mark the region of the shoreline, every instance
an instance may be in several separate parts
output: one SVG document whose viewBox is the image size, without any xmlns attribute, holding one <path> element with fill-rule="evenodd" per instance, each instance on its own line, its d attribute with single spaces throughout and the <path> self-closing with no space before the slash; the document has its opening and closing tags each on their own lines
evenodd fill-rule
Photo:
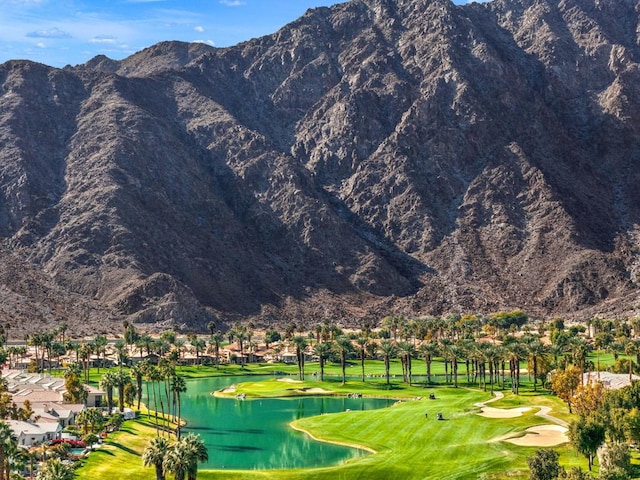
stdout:
<svg viewBox="0 0 640 480">
<path fill-rule="evenodd" d="M 320 438 L 313 435 L 313 434 L 299 426 L 295 425 L 296 420 L 288 424 L 291 429 L 301 432 L 305 434 L 315 441 L 333 444 L 348 447 L 366 451 L 372 454 L 377 454 L 378 452 L 369 447 L 362 445 L 343 442 L 325 439 Z"/>
</svg>

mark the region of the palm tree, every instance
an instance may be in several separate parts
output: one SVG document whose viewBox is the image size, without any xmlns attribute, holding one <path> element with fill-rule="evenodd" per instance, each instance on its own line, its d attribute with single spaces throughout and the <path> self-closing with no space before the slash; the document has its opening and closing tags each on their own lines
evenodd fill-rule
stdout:
<svg viewBox="0 0 640 480">
<path fill-rule="evenodd" d="M 103 375 L 99 384 L 100 388 L 106 391 L 107 397 L 107 401 L 108 411 L 111 415 L 113 408 L 113 390 L 116 385 L 116 374 L 112 372 L 107 372 Z"/>
<path fill-rule="evenodd" d="M 185 480 L 191 466 L 191 461 L 190 454 L 187 448 L 185 448 L 182 442 L 175 442 L 167 451 L 163 463 L 163 468 L 165 472 L 173 473 L 175 480 Z"/>
<path fill-rule="evenodd" d="M 144 363 L 137 363 L 131 367 L 130 371 L 131 375 L 135 378 L 136 382 L 137 405 L 137 409 L 140 410 L 140 406 L 142 397 L 142 388 L 144 372 Z"/>
<path fill-rule="evenodd" d="M 360 335 L 356 340 L 356 344 L 357 343 L 361 361 L 362 381 L 365 382 L 365 360 L 367 352 L 367 347 L 369 343 L 368 337 L 364 335 Z"/>
<path fill-rule="evenodd" d="M 130 374 L 126 373 L 122 371 L 119 371 L 114 374 L 115 387 L 116 386 L 118 390 L 118 403 L 119 409 L 121 413 L 124 411 L 124 407 L 125 395 L 124 396 L 125 387 L 132 384 L 132 380 Z"/>
<path fill-rule="evenodd" d="M 629 356 L 628 360 L 629 364 L 629 381 L 632 382 L 633 370 L 633 356 L 640 354 L 640 342 L 637 340 L 630 340 L 626 342 L 624 350 L 625 354 Z"/>
<path fill-rule="evenodd" d="M 180 440 L 181 432 L 181 394 L 187 391 L 186 383 L 183 377 L 178 375 L 174 375 L 171 379 L 171 390 L 173 395 L 175 399 L 175 405 L 177 405 L 177 422 L 176 435 L 178 440 Z"/>
<path fill-rule="evenodd" d="M 128 362 L 127 347 L 125 340 L 118 340 L 114 345 L 116 352 L 117 359 L 120 371 L 123 367 Z"/>
<path fill-rule="evenodd" d="M 193 347 L 195 351 L 196 357 L 196 362 L 199 367 L 200 367 L 202 363 L 201 361 L 200 354 L 204 349 L 206 346 L 206 342 L 198 337 L 194 337 L 190 342 Z"/>
<path fill-rule="evenodd" d="M 73 467 L 62 463 L 60 459 L 54 458 L 45 461 L 39 471 L 37 476 L 38 480 L 72 480 L 75 475 Z"/>
<path fill-rule="evenodd" d="M 224 335 L 221 331 L 217 331 L 211 335 L 210 343 L 214 348 L 215 362 L 215 366 L 217 370 L 219 367 L 219 352 L 221 343 L 224 339 Z"/>
<path fill-rule="evenodd" d="M 403 376 L 403 380 L 410 385 L 411 383 L 411 374 L 412 358 L 415 354 L 415 350 L 413 346 L 410 342 L 406 341 L 402 341 L 397 344 L 397 353 L 400 358 L 402 364 Z"/>
<path fill-rule="evenodd" d="M 387 340 L 382 340 L 380 347 L 380 352 L 384 358 L 386 381 L 387 385 L 391 384 L 390 383 L 389 379 L 390 365 L 390 359 L 394 357 L 396 350 L 395 345 L 391 341 Z"/>
<path fill-rule="evenodd" d="M 105 360 L 106 358 L 106 347 L 108 343 L 106 336 L 102 335 L 97 335 L 94 339 L 93 343 L 95 347 L 95 352 L 98 356 L 98 359 L 102 354 L 102 360 L 98 362 L 98 366 L 97 373 L 100 373 L 100 368 Z"/>
<path fill-rule="evenodd" d="M 327 342 L 317 343 L 314 347 L 314 353 L 319 357 L 320 375 L 320 380 L 324 382 L 324 370 L 325 362 L 329 356 L 332 349 L 331 343 Z"/>
<path fill-rule="evenodd" d="M 427 379 L 427 384 L 431 384 L 431 365 L 433 357 L 438 354 L 438 343 L 431 341 L 426 343 L 422 343 L 419 348 L 419 351 L 425 360 Z"/>
<path fill-rule="evenodd" d="M 352 349 L 352 345 L 350 340 L 344 336 L 340 336 L 335 340 L 334 347 L 335 351 L 339 354 L 341 362 L 342 374 L 342 385 L 346 384 L 346 360 L 348 355 Z"/>
<path fill-rule="evenodd" d="M 292 342 L 295 346 L 297 362 L 299 371 L 299 379 L 304 381 L 304 365 L 305 361 L 304 354 L 305 350 L 307 347 L 307 343 L 303 336 L 295 336 L 292 340 Z"/>
<path fill-rule="evenodd" d="M 163 437 L 156 437 L 151 439 L 145 448 L 142 455 L 143 465 L 146 467 L 152 466 L 155 468 L 156 476 L 156 480 L 164 480 L 165 476 L 164 461 L 169 449 L 169 443 L 167 439 Z"/>
<path fill-rule="evenodd" d="M 547 347 L 538 339 L 534 339 L 527 344 L 527 348 L 532 367 L 534 380 L 534 391 L 538 390 L 537 389 L 538 365 L 538 361 L 547 353 Z"/>
<path fill-rule="evenodd" d="M 198 463 L 208 461 L 208 451 L 203 441 L 201 440 L 199 435 L 187 434 L 179 443 L 183 444 L 185 449 L 189 452 L 190 462 L 190 466 L 187 472 L 188 480 L 196 480 L 197 477 Z"/>
<path fill-rule="evenodd" d="M 240 324 L 236 324 L 234 328 L 229 332 L 229 337 L 237 341 L 240 349 L 241 367 L 243 369 L 245 364 L 244 361 L 244 343 L 247 338 L 247 328 Z"/>
<path fill-rule="evenodd" d="M 3 421 L 0 421 L 0 480 L 9 480 L 9 478 L 5 476 L 4 467 L 6 460 L 8 452 L 11 448 L 11 445 L 17 444 L 17 438 L 13 431 L 7 423 Z"/>
</svg>

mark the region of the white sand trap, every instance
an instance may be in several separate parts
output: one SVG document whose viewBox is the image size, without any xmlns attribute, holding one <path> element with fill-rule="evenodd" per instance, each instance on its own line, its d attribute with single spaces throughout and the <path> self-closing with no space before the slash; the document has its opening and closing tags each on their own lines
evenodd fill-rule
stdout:
<svg viewBox="0 0 640 480">
<path fill-rule="evenodd" d="M 290 378 L 278 378 L 277 381 L 289 383 L 302 383 L 302 381 L 301 380 L 297 380 Z"/>
<path fill-rule="evenodd" d="M 478 413 L 478 415 L 488 418 L 513 418 L 521 416 L 532 408 L 528 407 L 521 407 L 509 409 L 504 409 L 489 407 L 484 406 L 481 413 Z"/>
<path fill-rule="evenodd" d="M 313 388 L 305 388 L 298 390 L 301 392 L 311 394 L 331 394 L 335 392 L 316 387 Z"/>
<path fill-rule="evenodd" d="M 522 437 L 507 439 L 504 441 L 520 446 L 550 447 L 560 445 L 569 441 L 566 428 L 558 425 L 542 425 L 529 428 L 525 431 L 528 432 Z"/>
<path fill-rule="evenodd" d="M 227 394 L 230 393 L 235 393 L 236 391 L 236 385 L 232 385 L 222 390 L 221 393 Z"/>
</svg>

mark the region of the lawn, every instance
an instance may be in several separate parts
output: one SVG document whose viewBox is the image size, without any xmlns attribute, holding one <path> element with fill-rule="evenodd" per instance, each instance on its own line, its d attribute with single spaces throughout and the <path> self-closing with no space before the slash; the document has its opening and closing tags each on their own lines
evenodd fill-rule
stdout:
<svg viewBox="0 0 640 480">
<path fill-rule="evenodd" d="M 256 471 L 200 471 L 198 479 L 260 479 L 264 478 L 289 480 L 304 478 L 308 480 L 361 479 L 477 479 L 528 478 L 526 460 L 537 448 L 519 447 L 496 439 L 513 432 L 520 432 L 530 426 L 549 423 L 534 415 L 536 409 L 512 419 L 490 419 L 475 415 L 479 410 L 474 403 L 491 399 L 491 394 L 476 389 L 439 387 L 435 388 L 409 387 L 395 380 L 390 387 L 383 380 L 349 381 L 343 387 L 335 376 L 326 381 L 291 382 L 295 377 L 287 377 L 287 382 L 263 377 L 237 387 L 237 391 L 258 397 L 300 395 L 300 390 L 321 388 L 336 393 L 359 392 L 365 395 L 392 396 L 402 400 L 392 407 L 380 410 L 346 412 L 297 420 L 291 425 L 324 440 L 367 447 L 377 453 L 355 459 L 338 466 L 300 470 Z M 102 451 L 93 453 L 77 473 L 79 479 L 118 478 L 126 470 L 128 479 L 154 479 L 153 468 L 143 468 L 140 456 L 147 442 L 155 433 L 154 429 L 143 421 L 127 422 L 124 430 L 111 436 Z M 562 403 L 540 394 L 508 395 L 491 406 L 503 407 L 540 405 L 551 406 L 555 415 L 568 420 L 569 415 Z M 586 461 L 567 446 L 558 447 L 561 464 L 586 466 Z M 443 413 L 445 421 L 435 420 L 437 412 Z M 428 400 L 429 393 L 435 393 L 437 400 Z"/>
</svg>

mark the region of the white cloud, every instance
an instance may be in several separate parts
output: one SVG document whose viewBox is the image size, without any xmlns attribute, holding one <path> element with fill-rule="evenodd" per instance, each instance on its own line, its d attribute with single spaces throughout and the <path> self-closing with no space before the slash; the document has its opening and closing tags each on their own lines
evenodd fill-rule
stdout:
<svg viewBox="0 0 640 480">
<path fill-rule="evenodd" d="M 36 45 L 36 47 L 41 48 L 46 48 L 46 45 L 42 42 L 38 42 Z"/>
<path fill-rule="evenodd" d="M 53 39 L 56 38 L 60 39 L 65 38 L 72 38 L 70 34 L 57 28 L 58 27 L 48 28 L 50 29 L 39 30 L 27 33 L 26 36 L 32 38 L 49 38 Z"/>
<path fill-rule="evenodd" d="M 204 27 L 200 26 L 196 26 L 195 28 L 194 26 L 194 31 L 201 33 L 203 33 L 205 31 Z"/>
<path fill-rule="evenodd" d="M 247 3 L 243 0 L 220 0 L 220 4 L 231 7 L 243 6 Z"/>
<path fill-rule="evenodd" d="M 201 43 L 206 44 L 210 46 L 215 46 L 215 42 L 212 40 L 195 40 L 191 43 Z"/>
<path fill-rule="evenodd" d="M 117 40 L 114 36 L 108 35 L 100 35 L 93 37 L 90 41 L 90 43 L 101 44 L 115 44 Z"/>
</svg>

